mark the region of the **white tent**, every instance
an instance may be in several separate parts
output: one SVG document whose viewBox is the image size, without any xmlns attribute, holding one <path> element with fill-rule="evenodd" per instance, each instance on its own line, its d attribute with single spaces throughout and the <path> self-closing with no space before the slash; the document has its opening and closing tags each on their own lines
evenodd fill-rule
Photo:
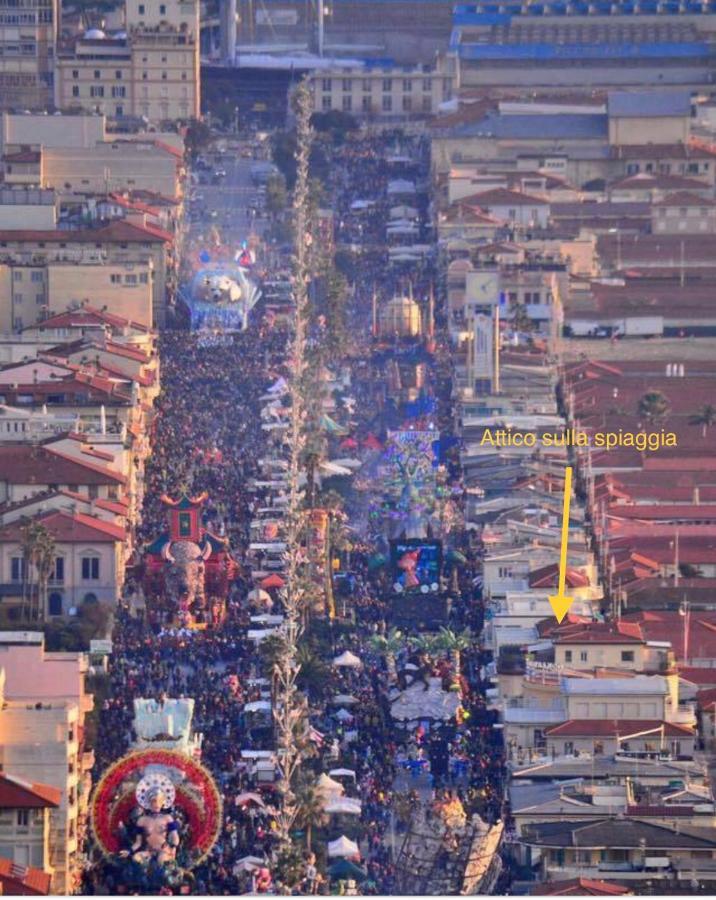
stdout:
<svg viewBox="0 0 716 900">
<path fill-rule="evenodd" d="M 357 844 L 344 835 L 336 840 L 328 843 L 328 856 L 332 858 L 339 857 L 346 857 L 359 856 L 359 849 Z"/>
<path fill-rule="evenodd" d="M 353 719 L 353 715 L 345 709 L 342 708 L 336 712 L 335 715 L 339 720 L 344 722 L 349 721 Z"/>
<path fill-rule="evenodd" d="M 235 804 L 240 806 L 246 803 L 252 802 L 261 807 L 265 807 L 264 801 L 260 794 L 253 792 L 245 792 L 238 795 L 235 799 Z"/>
<path fill-rule="evenodd" d="M 257 700 L 245 704 L 243 708 L 244 712 L 271 711 L 271 702 L 264 700 Z"/>
<path fill-rule="evenodd" d="M 250 603 L 257 603 L 263 605 L 273 605 L 273 600 L 268 592 L 260 588 L 255 588 L 248 593 L 247 598 Z"/>
<path fill-rule="evenodd" d="M 418 217 L 418 210 L 414 207 L 404 204 L 400 204 L 391 208 L 389 213 L 390 219 L 400 219 L 404 218 L 411 219 Z"/>
<path fill-rule="evenodd" d="M 337 768 L 329 771 L 329 775 L 332 777 L 349 777 L 354 780 L 356 779 L 356 775 L 355 771 L 347 768 Z"/>
<path fill-rule="evenodd" d="M 331 703 L 335 705 L 344 706 L 348 706 L 356 704 L 359 701 L 356 697 L 350 694 L 339 694 L 332 698 Z"/>
<path fill-rule="evenodd" d="M 288 384 L 286 380 L 282 377 L 281 377 L 268 389 L 268 393 L 272 394 L 276 394 L 285 393 L 288 389 Z"/>
<path fill-rule="evenodd" d="M 388 195 L 414 194 L 416 190 L 414 182 L 403 179 L 396 179 L 388 182 L 387 191 Z"/>
<path fill-rule="evenodd" d="M 342 466 L 349 469 L 357 469 L 361 468 L 363 464 L 361 460 L 353 458 L 348 457 L 346 458 L 340 458 L 335 460 L 331 460 L 332 463 Z"/>
<path fill-rule="evenodd" d="M 251 629 L 247 631 L 247 638 L 257 644 L 261 642 L 268 637 L 276 633 L 276 629 L 270 628 L 266 629 Z"/>
<path fill-rule="evenodd" d="M 330 798 L 326 803 L 324 807 L 325 812 L 332 814 L 361 815 L 361 803 L 358 799 L 343 797 L 337 797 L 335 798 Z"/>
<path fill-rule="evenodd" d="M 332 461 L 325 461 L 320 463 L 321 470 L 329 475 L 340 475 L 344 476 L 353 474 L 350 468 L 344 467 Z"/>
<path fill-rule="evenodd" d="M 265 863 L 261 858 L 254 856 L 246 856 L 235 863 L 233 869 L 234 873 L 245 872 L 243 871 L 250 872 L 260 868 L 264 867 Z"/>
<path fill-rule="evenodd" d="M 333 660 L 333 666 L 338 667 L 361 668 L 363 664 L 357 656 L 349 651 L 345 651 Z"/>
<path fill-rule="evenodd" d="M 369 209 L 375 205 L 375 201 L 362 199 L 357 199 L 351 203 L 350 209 L 353 211 L 359 211 Z"/>
<path fill-rule="evenodd" d="M 281 615 L 262 614 L 249 617 L 252 623 L 263 625 L 281 625 L 285 618 Z"/>
<path fill-rule="evenodd" d="M 316 783 L 316 789 L 319 793 L 331 796 L 341 796 L 344 792 L 344 788 L 342 784 L 329 777 L 326 773 L 322 773 Z"/>
</svg>

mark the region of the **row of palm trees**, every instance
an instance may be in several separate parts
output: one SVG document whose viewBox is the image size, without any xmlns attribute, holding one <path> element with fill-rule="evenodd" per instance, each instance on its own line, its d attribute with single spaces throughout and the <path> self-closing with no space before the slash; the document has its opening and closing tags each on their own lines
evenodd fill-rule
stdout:
<svg viewBox="0 0 716 900">
<path fill-rule="evenodd" d="M 638 415 L 648 423 L 653 424 L 663 420 L 670 411 L 670 405 L 668 400 L 662 392 L 657 390 L 649 390 L 639 400 L 637 408 Z M 700 425 L 702 429 L 702 435 L 705 439 L 710 427 L 716 424 L 716 406 L 710 403 L 702 404 L 698 411 L 690 417 L 690 424 Z"/>
<path fill-rule="evenodd" d="M 417 637 L 409 637 L 396 628 L 392 628 L 384 635 L 374 635 L 371 640 L 371 646 L 374 651 L 385 658 L 389 675 L 393 680 L 397 679 L 396 658 L 409 642 L 416 649 L 430 656 L 445 652 L 449 653 L 455 677 L 460 674 L 462 653 L 470 647 L 472 642 L 472 636 L 469 630 L 458 631 L 442 626 L 438 632 L 422 634 Z"/>
</svg>

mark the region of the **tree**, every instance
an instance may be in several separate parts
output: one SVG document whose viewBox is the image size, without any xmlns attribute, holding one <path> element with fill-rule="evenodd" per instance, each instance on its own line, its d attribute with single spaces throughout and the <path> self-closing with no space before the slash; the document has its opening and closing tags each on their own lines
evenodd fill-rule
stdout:
<svg viewBox="0 0 716 900">
<path fill-rule="evenodd" d="M 324 808 L 324 798 L 314 785 L 307 783 L 303 783 L 298 786 L 296 793 L 296 803 L 297 809 L 296 824 L 305 830 L 306 836 L 306 850 L 311 852 L 313 829 L 322 827 L 328 823 L 328 816 Z"/>
<path fill-rule="evenodd" d="M 637 411 L 639 416 L 651 423 L 661 420 L 668 414 L 670 407 L 667 399 L 661 391 L 656 390 L 652 390 L 645 393 L 639 400 Z"/>
<path fill-rule="evenodd" d="M 702 437 L 706 438 L 709 426 L 710 427 L 716 423 L 716 408 L 711 404 L 704 404 L 696 414 L 691 419 L 691 424 L 702 425 Z"/>
<path fill-rule="evenodd" d="M 211 132 L 208 126 L 203 120 L 195 119 L 191 119 L 187 127 L 184 137 L 185 149 L 191 159 L 195 160 L 196 158 L 208 144 L 211 138 Z"/>
<path fill-rule="evenodd" d="M 316 131 L 321 133 L 328 132 L 333 134 L 338 133 L 341 139 L 345 137 L 345 132 L 356 130 L 358 126 L 357 120 L 349 113 L 339 110 L 330 110 L 325 112 L 315 112 L 311 118 L 311 125 Z"/>
<path fill-rule="evenodd" d="M 318 653 L 306 643 L 302 643 L 299 647 L 297 653 L 297 661 L 300 667 L 297 679 L 297 685 L 308 695 L 324 694 L 327 687 L 330 671 Z"/>
<path fill-rule="evenodd" d="M 21 531 L 21 545 L 23 557 L 23 617 L 35 620 L 42 619 L 46 610 L 47 588 L 54 564 L 56 548 L 51 534 L 41 522 L 31 520 L 24 525 Z"/>
<path fill-rule="evenodd" d="M 286 210 L 288 203 L 288 197 L 285 178 L 282 174 L 277 173 L 269 176 L 266 183 L 266 208 L 270 215 L 275 217 L 281 214 Z"/>
<path fill-rule="evenodd" d="M 461 632 L 457 632 L 451 629 L 442 626 L 437 636 L 437 643 L 441 650 L 449 652 L 456 677 L 460 674 L 461 666 L 461 653 L 470 647 L 472 640 L 470 632 L 466 629 Z"/>
<path fill-rule="evenodd" d="M 373 651 L 385 657 L 388 673 L 391 680 L 397 681 L 396 655 L 404 645 L 404 639 L 401 631 L 395 628 L 391 628 L 387 635 L 373 635 L 370 642 Z"/>
</svg>

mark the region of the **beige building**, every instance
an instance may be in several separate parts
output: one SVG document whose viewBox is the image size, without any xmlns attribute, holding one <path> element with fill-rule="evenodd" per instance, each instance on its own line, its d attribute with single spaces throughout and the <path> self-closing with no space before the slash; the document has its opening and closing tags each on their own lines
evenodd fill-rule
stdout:
<svg viewBox="0 0 716 900">
<path fill-rule="evenodd" d="M 45 617 L 65 616 L 84 602 L 99 601 L 113 606 L 119 597 L 124 578 L 127 534 L 125 528 L 95 516 L 61 510 L 38 515 L 34 520 L 45 526 L 54 539 L 56 550 L 55 564 L 50 583 L 46 609 L 42 611 Z M 18 592 L 9 590 L 13 586 L 21 589 L 24 578 L 24 563 L 22 549 L 22 523 L 14 522 L 0 528 L 0 581 L 8 586 L 8 614 L 11 603 L 19 603 Z"/>
<path fill-rule="evenodd" d="M 100 115 L 76 114 L 55 114 L 51 116 L 44 113 L 24 113 L 4 112 L 2 115 L 0 144 L 4 147 L 10 146 L 55 147 L 93 147 L 96 143 L 105 141 L 105 117 Z"/>
<path fill-rule="evenodd" d="M 59 3 L 55 0 L 0 0 L 0 107 L 7 109 L 47 109 L 53 103 L 53 71 L 59 13 Z"/>
<path fill-rule="evenodd" d="M 30 704 L 23 700 L 8 700 L 2 686 L 3 705 L 0 709 L 0 750 L 4 772 L 31 782 L 40 782 L 56 788 L 62 793 L 59 807 L 50 812 L 49 863 L 53 873 L 51 885 L 52 894 L 71 894 L 77 885 L 76 855 L 79 849 L 80 813 L 79 790 L 82 774 L 91 764 L 91 759 L 83 755 L 80 748 L 79 719 L 80 715 L 77 703 L 65 700 L 46 700 Z"/>
<path fill-rule="evenodd" d="M 57 200 L 54 192 L 38 189 L 28 189 L 22 188 L 14 189 L 0 188 L 0 230 L 7 229 L 54 229 L 57 224 Z"/>
<path fill-rule="evenodd" d="M 666 196 L 663 200 L 653 204 L 651 210 L 652 234 L 711 234 L 716 233 L 716 202 L 711 199 L 701 197 L 686 191 L 680 191 Z"/>
<path fill-rule="evenodd" d="M 73 231 L 53 230 L 0 230 L 0 332 L 19 331 L 42 321 L 50 312 L 59 313 L 88 300 L 89 305 L 145 326 L 163 325 L 166 313 L 166 296 L 174 282 L 174 260 L 171 234 L 150 225 L 135 224 L 125 220 L 112 222 L 100 228 Z"/>
<path fill-rule="evenodd" d="M 126 29 L 111 36 L 98 29 L 91 29 L 69 46 L 58 50 L 55 85 L 55 105 L 61 109 L 82 108 L 105 114 L 111 118 L 144 117 L 150 121 L 185 120 L 199 116 L 199 0 L 129 0 L 126 4 Z"/>
<path fill-rule="evenodd" d="M 368 65 L 339 67 L 315 70 L 310 77 L 316 112 L 339 110 L 360 118 L 379 119 L 397 119 L 416 118 L 435 115 L 441 103 L 452 98 L 454 75 L 449 60 L 440 59 L 434 68 L 426 66 L 409 67 Z"/>
<path fill-rule="evenodd" d="M 15 866 L 31 870 L 34 874 L 32 880 L 37 887 L 41 883 L 47 886 L 41 893 L 48 893 L 51 879 L 50 854 L 50 812 L 60 806 L 61 792 L 53 786 L 29 781 L 0 772 L 0 859 L 10 860 Z M 5 885 L 0 877 L 3 893 L 15 893 L 11 885 Z"/>
</svg>

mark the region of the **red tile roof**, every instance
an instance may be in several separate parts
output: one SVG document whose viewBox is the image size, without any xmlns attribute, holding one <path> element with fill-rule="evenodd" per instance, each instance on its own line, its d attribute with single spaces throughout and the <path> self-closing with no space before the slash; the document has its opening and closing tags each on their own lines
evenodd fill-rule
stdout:
<svg viewBox="0 0 716 900">
<path fill-rule="evenodd" d="M 626 738 L 653 732 L 659 734 L 663 726 L 665 737 L 694 737 L 694 730 L 687 726 L 656 720 L 598 719 L 572 719 L 545 729 L 545 735 L 552 737 L 617 737 Z"/>
<path fill-rule="evenodd" d="M 33 517 L 33 521 L 41 523 L 58 543 L 111 543 L 126 540 L 126 530 L 121 526 L 81 513 L 72 513 L 62 510 L 53 510 Z M 15 542 L 22 538 L 23 523 L 19 521 L 0 527 L 0 542 Z"/>
<path fill-rule="evenodd" d="M 67 230 L 0 230 L 0 241 L 11 243 L 34 242 L 89 243 L 118 242 L 171 243 L 174 235 L 154 226 L 142 226 L 122 220 L 114 220 L 95 229 Z"/>
<path fill-rule="evenodd" d="M 60 313 L 49 317 L 41 322 L 28 326 L 24 330 L 36 329 L 41 330 L 60 328 L 79 328 L 94 325 L 100 326 L 106 324 L 118 328 L 129 326 L 146 332 L 150 330 L 148 327 L 111 313 L 88 305 L 84 305 L 78 309 Z"/>
<path fill-rule="evenodd" d="M 0 446 L 0 480 L 13 484 L 59 485 L 70 484 L 83 485 L 126 484 L 125 476 L 104 466 L 85 460 L 79 460 L 55 450 L 51 450 L 43 446 L 35 447 L 28 444 L 9 444 Z"/>
<path fill-rule="evenodd" d="M 4 773 L 0 773 L 0 809 L 29 808 L 55 808 L 59 806 L 61 801 L 61 791 L 55 787 L 38 782 L 32 783 L 20 778 Z"/>
<path fill-rule="evenodd" d="M 584 643 L 597 644 L 622 644 L 627 643 L 644 644 L 646 640 L 638 623 L 620 621 L 614 622 L 595 622 L 577 626 L 571 626 L 566 633 L 557 632 L 553 637 L 554 643 L 562 645 L 567 644 L 580 644 Z"/>
<path fill-rule="evenodd" d="M 505 188 L 495 188 L 462 198 L 460 202 L 469 205 L 476 205 L 486 209 L 495 206 L 548 206 L 549 202 L 542 198 L 529 195 L 525 193 Z"/>
<path fill-rule="evenodd" d="M 606 896 L 625 895 L 633 892 L 622 884 L 612 884 L 602 880 L 590 879 L 579 877 L 560 881 L 542 882 L 536 885 L 531 889 L 531 893 L 543 896 Z"/>
<path fill-rule="evenodd" d="M 654 207 L 712 207 L 716 206 L 716 202 L 707 198 L 704 198 L 691 192 L 682 190 L 666 196 L 664 199 L 653 204 Z"/>
<path fill-rule="evenodd" d="M 709 687 L 716 687 L 716 667 L 682 666 L 678 666 L 679 676 L 690 683 L 698 685 L 706 685 Z"/>
<path fill-rule="evenodd" d="M 544 566 L 529 573 L 529 584 L 530 588 L 546 588 L 557 587 L 559 578 L 559 565 L 555 563 Z M 574 568 L 568 567 L 565 576 L 565 584 L 569 588 L 589 587 L 589 579 L 585 575 Z"/>
<path fill-rule="evenodd" d="M 694 611 L 684 616 L 677 610 L 647 610 L 626 614 L 624 618 L 632 622 L 638 623 L 648 641 L 670 641 L 676 660 L 683 660 L 685 648 L 689 659 L 716 659 L 716 612 Z M 688 622 L 688 634 L 685 634 Z"/>
<path fill-rule="evenodd" d="M 0 884 L 3 894 L 14 895 L 31 895 L 40 896 L 49 894 L 51 877 L 49 874 L 38 868 L 28 867 L 18 865 L 5 858 L 0 857 Z"/>
</svg>

